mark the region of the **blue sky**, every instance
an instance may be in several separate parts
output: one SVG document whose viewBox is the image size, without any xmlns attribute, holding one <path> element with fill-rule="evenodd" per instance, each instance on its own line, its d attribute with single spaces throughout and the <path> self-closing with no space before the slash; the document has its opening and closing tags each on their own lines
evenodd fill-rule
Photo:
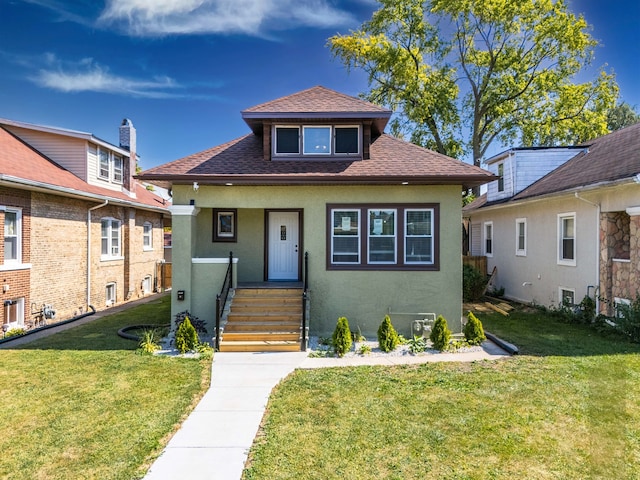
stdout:
<svg viewBox="0 0 640 480">
<path fill-rule="evenodd" d="M 242 109 L 320 84 L 353 96 L 368 89 L 365 75 L 357 71 L 347 72 L 339 60 L 333 58 L 325 43 L 330 36 L 358 28 L 378 8 L 375 0 L 106 0 L 0 0 L 0 117 L 88 132 L 116 144 L 118 127 L 123 118 L 130 118 L 137 129 L 141 168 L 146 169 L 225 142 L 250 132 L 240 115 Z M 591 34 L 603 44 L 596 51 L 595 66 L 605 65 L 616 73 L 622 100 L 640 109 L 640 1 L 568 0 L 572 11 L 583 14 L 593 29 Z"/>
</svg>

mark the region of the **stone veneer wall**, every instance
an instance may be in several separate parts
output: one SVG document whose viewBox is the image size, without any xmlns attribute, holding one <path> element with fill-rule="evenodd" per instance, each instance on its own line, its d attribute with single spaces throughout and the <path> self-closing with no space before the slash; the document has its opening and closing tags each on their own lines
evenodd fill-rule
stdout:
<svg viewBox="0 0 640 480">
<path fill-rule="evenodd" d="M 640 215 L 629 216 L 626 212 L 605 212 L 601 214 L 600 239 L 601 243 L 600 274 L 600 297 L 606 301 L 601 302 L 600 312 L 609 315 L 614 315 L 613 304 L 615 298 L 635 299 L 640 293 Z"/>
</svg>

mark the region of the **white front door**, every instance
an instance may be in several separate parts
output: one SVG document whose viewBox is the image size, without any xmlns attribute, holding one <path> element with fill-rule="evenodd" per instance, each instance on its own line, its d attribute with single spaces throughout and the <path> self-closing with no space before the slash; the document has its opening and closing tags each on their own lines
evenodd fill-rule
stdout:
<svg viewBox="0 0 640 480">
<path fill-rule="evenodd" d="M 268 237 L 268 280 L 291 280 L 295 281 L 299 280 L 299 212 L 289 212 L 273 211 L 269 212 L 268 223 L 269 234 Z"/>
</svg>

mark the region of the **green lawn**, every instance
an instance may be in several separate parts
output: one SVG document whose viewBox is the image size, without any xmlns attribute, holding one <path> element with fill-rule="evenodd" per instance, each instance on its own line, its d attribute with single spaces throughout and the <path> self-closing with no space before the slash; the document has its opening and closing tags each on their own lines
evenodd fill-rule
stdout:
<svg viewBox="0 0 640 480">
<path fill-rule="evenodd" d="M 193 408 L 208 386 L 210 378 L 210 361 L 140 355 L 135 353 L 136 342 L 117 337 L 117 330 L 124 326 L 138 324 L 167 324 L 170 318 L 170 297 L 165 297 L 13 349 L 0 350 L 0 396 L 3 406 L 0 410 L 0 479 L 132 479 L 142 477 L 155 457 L 160 454 L 171 433 Z"/>
<path fill-rule="evenodd" d="M 640 479 L 640 347 L 615 338 L 604 338 L 585 327 L 559 323 L 539 313 L 514 312 L 508 319 L 499 315 L 481 316 L 485 328 L 520 347 L 520 355 L 505 360 L 492 362 L 427 364 L 418 366 L 338 368 L 295 372 L 278 386 L 271 397 L 262 429 L 252 448 L 244 479 L 512 479 Z"/>
</svg>

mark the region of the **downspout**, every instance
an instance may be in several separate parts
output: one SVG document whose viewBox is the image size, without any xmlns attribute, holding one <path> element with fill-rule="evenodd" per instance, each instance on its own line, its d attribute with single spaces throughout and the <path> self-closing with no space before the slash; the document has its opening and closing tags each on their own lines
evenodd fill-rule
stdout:
<svg viewBox="0 0 640 480">
<path fill-rule="evenodd" d="M 105 200 L 104 203 L 95 206 L 88 209 L 87 218 L 87 274 L 86 272 L 87 280 L 87 307 L 91 306 L 90 294 L 91 296 L 91 212 L 100 208 L 107 206 L 110 200 Z"/>
<path fill-rule="evenodd" d="M 577 190 L 574 194 L 576 199 L 580 200 L 593 206 L 596 207 L 597 212 L 596 221 L 596 263 L 595 261 L 596 269 L 596 284 L 599 288 L 600 282 L 600 257 L 601 259 L 600 251 L 601 247 L 600 240 L 600 225 L 601 205 L 590 201 L 580 196 Z M 600 307 L 599 295 L 596 295 L 595 301 L 596 305 L 596 313 L 599 313 Z M 587 293 L 588 295 L 588 288 Z"/>
</svg>

